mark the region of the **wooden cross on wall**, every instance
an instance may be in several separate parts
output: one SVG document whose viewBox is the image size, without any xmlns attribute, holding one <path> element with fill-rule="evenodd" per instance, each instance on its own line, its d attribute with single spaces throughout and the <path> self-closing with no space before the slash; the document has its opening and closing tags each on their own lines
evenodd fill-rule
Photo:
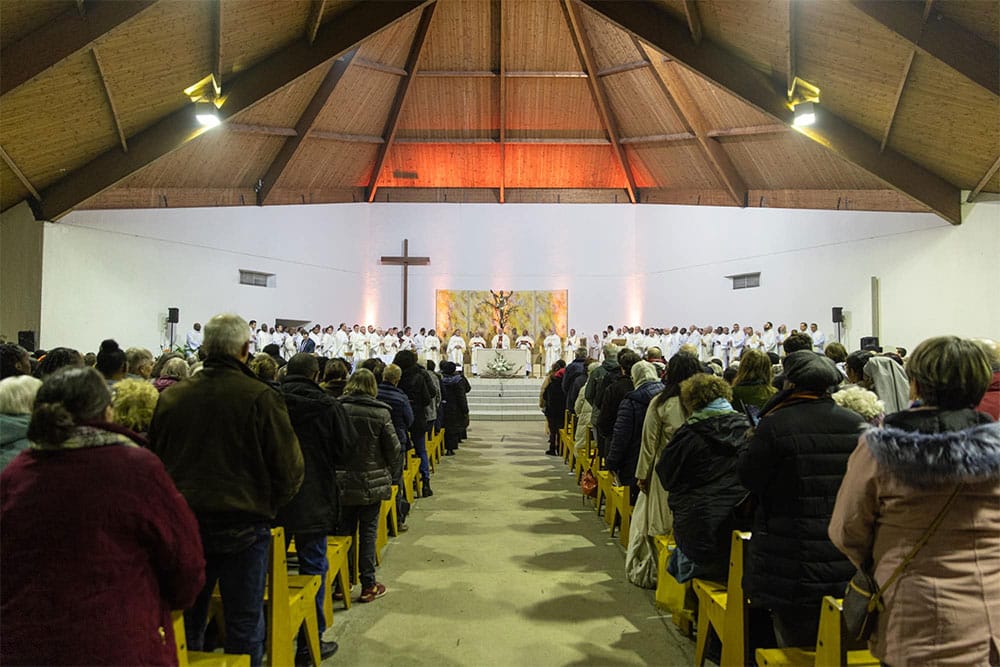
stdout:
<svg viewBox="0 0 1000 667">
<path fill-rule="evenodd" d="M 382 265 L 401 265 L 403 268 L 403 327 L 408 326 L 408 270 L 410 265 L 419 266 L 430 265 L 430 257 L 409 256 L 408 251 L 408 239 L 404 239 L 403 244 L 403 256 L 383 256 L 379 259 Z"/>
</svg>

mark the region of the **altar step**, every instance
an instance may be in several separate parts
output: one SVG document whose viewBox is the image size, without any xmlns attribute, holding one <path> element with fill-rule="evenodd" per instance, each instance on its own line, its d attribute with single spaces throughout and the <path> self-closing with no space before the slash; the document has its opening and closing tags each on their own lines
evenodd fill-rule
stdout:
<svg viewBox="0 0 1000 667">
<path fill-rule="evenodd" d="M 473 390 L 467 395 L 470 412 L 470 420 L 479 421 L 544 421 L 544 416 L 538 406 L 538 399 L 542 380 L 534 378 L 491 379 L 474 377 L 469 379 Z"/>
</svg>

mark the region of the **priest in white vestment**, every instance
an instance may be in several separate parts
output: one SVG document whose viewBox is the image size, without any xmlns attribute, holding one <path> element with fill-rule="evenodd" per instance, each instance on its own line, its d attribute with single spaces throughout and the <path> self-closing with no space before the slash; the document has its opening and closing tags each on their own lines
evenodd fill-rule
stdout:
<svg viewBox="0 0 1000 667">
<path fill-rule="evenodd" d="M 446 352 L 447 350 L 448 359 L 460 368 L 462 367 L 463 363 L 464 354 L 467 348 L 467 344 L 462 337 L 459 329 L 456 329 L 453 334 L 449 339 Z"/>
<path fill-rule="evenodd" d="M 478 375 L 478 369 L 476 359 L 476 349 L 487 349 L 487 343 L 485 339 L 481 334 L 481 332 L 477 330 L 474 335 L 470 338 L 469 343 L 470 349 L 472 353 L 471 362 L 473 375 Z"/>
<path fill-rule="evenodd" d="M 693 326 L 688 329 L 687 339 L 685 344 L 690 345 L 695 348 L 695 354 L 700 360 L 702 357 L 702 334 L 699 328 Z"/>
<path fill-rule="evenodd" d="M 500 329 L 497 334 L 492 337 L 491 342 L 491 349 L 499 349 L 503 350 L 510 349 L 511 341 L 509 336 L 501 329 Z"/>
<path fill-rule="evenodd" d="M 526 350 L 528 354 L 528 363 L 525 369 L 526 378 L 531 376 L 534 362 L 534 354 L 533 350 L 534 344 L 534 339 L 529 335 L 528 330 L 525 329 L 516 339 L 514 344 L 517 349 Z M 516 328 L 514 331 L 516 335 Z"/>
<path fill-rule="evenodd" d="M 324 329 L 320 342 L 317 346 L 316 350 L 316 354 L 328 358 L 336 358 L 337 354 L 335 333 L 332 324 Z"/>
<path fill-rule="evenodd" d="M 722 363 L 723 368 L 728 367 L 728 357 L 730 338 L 727 328 L 720 328 L 716 330 L 713 342 L 712 354 L 714 358 L 719 359 Z"/>
<path fill-rule="evenodd" d="M 737 322 L 734 324 L 731 330 L 729 346 L 729 358 L 733 361 L 737 361 L 741 358 L 746 341 L 746 335 L 744 331 Z"/>
<path fill-rule="evenodd" d="M 431 329 L 422 339 L 422 345 L 426 361 L 433 361 L 437 368 L 440 364 L 441 358 L 440 353 L 441 345 L 441 341 L 436 334 L 435 330 Z"/>
<path fill-rule="evenodd" d="M 400 341 L 397 330 L 394 326 L 383 336 L 382 343 L 382 350 L 384 358 L 391 360 L 399 349 L 400 347 Z"/>
<path fill-rule="evenodd" d="M 262 352 L 267 345 L 271 344 L 271 336 L 266 325 L 262 325 L 256 335 L 257 350 Z"/>
<path fill-rule="evenodd" d="M 333 335 L 334 338 L 330 358 L 347 358 L 349 349 L 350 337 L 346 323 L 341 323 L 338 329 Z"/>
<path fill-rule="evenodd" d="M 784 358 L 785 354 L 783 343 L 788 337 L 787 329 L 786 325 L 783 324 L 778 326 L 776 336 L 776 348 L 780 358 Z"/>
<path fill-rule="evenodd" d="M 412 337 L 413 338 L 414 348 L 419 357 L 425 350 L 426 328 L 421 328 L 417 334 Z"/>
<path fill-rule="evenodd" d="M 762 350 L 766 353 L 778 353 L 777 346 L 777 339 L 775 331 L 773 329 L 773 324 L 769 321 L 764 323 L 764 330 L 761 337 L 762 345 Z"/>
<path fill-rule="evenodd" d="M 701 348 L 701 355 L 700 359 L 705 362 L 712 358 L 714 346 L 715 333 L 711 326 L 709 326 L 702 329 Z"/>
<path fill-rule="evenodd" d="M 383 333 L 381 329 L 377 329 L 373 326 L 369 324 L 368 331 L 368 358 L 378 357 L 384 354 L 383 345 Z"/>
<path fill-rule="evenodd" d="M 552 368 L 556 361 L 560 358 L 562 345 L 562 340 L 554 330 L 551 330 L 549 335 L 543 341 L 543 347 L 545 354 L 545 364 L 543 370 L 544 373 L 548 373 Z"/>
</svg>

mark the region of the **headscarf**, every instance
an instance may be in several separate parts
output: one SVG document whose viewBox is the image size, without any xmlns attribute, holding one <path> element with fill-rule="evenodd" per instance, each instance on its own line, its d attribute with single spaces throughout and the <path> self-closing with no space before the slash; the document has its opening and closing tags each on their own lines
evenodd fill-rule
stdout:
<svg viewBox="0 0 1000 667">
<path fill-rule="evenodd" d="M 631 377 L 634 388 L 638 388 L 645 384 L 658 381 L 660 379 L 655 366 L 651 363 L 647 361 L 639 361 L 631 368 Z"/>
<path fill-rule="evenodd" d="M 908 408 L 910 404 L 909 391 L 909 381 L 903 368 L 891 358 L 883 356 L 872 356 L 864 366 L 864 376 L 871 380 L 873 390 L 884 403 L 886 414 L 894 413 Z"/>
</svg>

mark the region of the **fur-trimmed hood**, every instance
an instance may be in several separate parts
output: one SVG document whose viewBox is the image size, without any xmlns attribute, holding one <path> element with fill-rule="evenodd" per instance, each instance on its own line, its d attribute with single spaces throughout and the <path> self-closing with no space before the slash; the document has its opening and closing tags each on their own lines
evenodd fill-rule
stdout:
<svg viewBox="0 0 1000 667">
<path fill-rule="evenodd" d="M 934 433 L 926 433 L 890 427 L 869 430 L 864 434 L 869 448 L 878 463 L 908 485 L 924 488 L 947 484 L 980 482 L 1000 477 L 1000 423 L 992 422 L 972 426 L 959 430 Z"/>
</svg>

